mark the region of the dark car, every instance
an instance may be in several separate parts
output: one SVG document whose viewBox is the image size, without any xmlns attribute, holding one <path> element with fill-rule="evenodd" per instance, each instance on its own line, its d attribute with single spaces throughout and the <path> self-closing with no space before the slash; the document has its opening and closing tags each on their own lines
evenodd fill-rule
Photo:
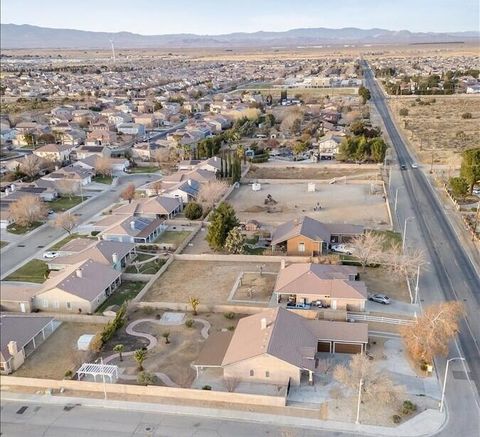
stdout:
<svg viewBox="0 0 480 437">
<path fill-rule="evenodd" d="M 401 170 L 406 170 L 407 168 L 408 167 L 404 164 L 403 164 L 400 166 Z"/>
</svg>

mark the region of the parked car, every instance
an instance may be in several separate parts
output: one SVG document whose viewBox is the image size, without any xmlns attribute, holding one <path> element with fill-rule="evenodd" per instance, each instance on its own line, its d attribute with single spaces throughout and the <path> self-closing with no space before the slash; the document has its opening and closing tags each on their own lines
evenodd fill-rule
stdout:
<svg viewBox="0 0 480 437">
<path fill-rule="evenodd" d="M 404 164 L 403 164 L 400 166 L 401 170 L 406 170 L 407 168 L 408 167 Z"/>
<path fill-rule="evenodd" d="M 59 252 L 49 251 L 43 254 L 43 258 L 46 259 L 54 259 L 59 256 Z"/>
<path fill-rule="evenodd" d="M 331 246 L 331 250 L 335 252 L 346 254 L 348 255 L 352 255 L 353 251 L 353 249 L 352 248 L 347 246 L 344 244 L 335 244 Z"/>
<path fill-rule="evenodd" d="M 391 302 L 389 297 L 383 294 L 371 294 L 368 299 L 371 301 L 379 303 L 386 305 L 390 304 Z"/>
<path fill-rule="evenodd" d="M 413 169 L 417 169 L 418 167 L 418 165 L 416 163 L 412 163 L 411 166 Z"/>
</svg>

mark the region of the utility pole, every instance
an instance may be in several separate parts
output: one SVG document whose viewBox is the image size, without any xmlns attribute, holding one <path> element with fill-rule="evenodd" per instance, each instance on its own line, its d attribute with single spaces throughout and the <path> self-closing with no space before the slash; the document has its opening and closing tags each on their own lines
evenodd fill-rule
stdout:
<svg viewBox="0 0 480 437">
<path fill-rule="evenodd" d="M 433 170 L 434 156 L 434 149 L 431 149 L 431 163 L 430 174 L 433 174 Z"/>
<path fill-rule="evenodd" d="M 440 407 L 439 409 L 441 413 L 443 410 L 445 394 L 446 385 L 448 373 L 449 364 L 451 361 L 458 360 L 465 361 L 465 358 L 461 357 L 455 357 L 447 360 L 443 385 L 441 398 Z"/>
<path fill-rule="evenodd" d="M 477 210 L 475 215 L 475 219 L 473 227 L 473 230 L 472 241 L 475 241 L 476 234 L 479 220 L 480 208 L 480 200 L 477 204 Z"/>
</svg>

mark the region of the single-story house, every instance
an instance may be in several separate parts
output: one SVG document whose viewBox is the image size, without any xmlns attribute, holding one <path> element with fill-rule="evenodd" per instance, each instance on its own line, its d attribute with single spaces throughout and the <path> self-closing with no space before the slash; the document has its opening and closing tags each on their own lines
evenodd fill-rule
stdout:
<svg viewBox="0 0 480 437">
<path fill-rule="evenodd" d="M 79 240 L 89 241 L 90 245 L 86 248 L 78 252 L 64 255 L 48 261 L 48 267 L 52 270 L 59 270 L 88 259 L 98 263 L 110 266 L 117 270 L 122 271 L 127 265 L 136 255 L 135 245 L 132 243 L 127 243 L 115 241 L 78 239 Z"/>
<path fill-rule="evenodd" d="M 61 162 L 70 160 L 70 154 L 73 150 L 74 146 L 67 144 L 47 144 L 35 150 L 34 149 L 33 154 L 41 158 L 51 161 Z"/>
<path fill-rule="evenodd" d="M 241 319 L 233 334 L 219 333 L 208 338 L 197 359 L 193 364 L 197 371 L 197 376 L 202 369 L 218 367 L 222 369 L 224 378 L 234 378 L 242 382 L 254 382 L 268 384 L 289 385 L 287 384 L 299 385 L 304 377 L 313 384 L 313 375 L 318 364 L 317 352 L 344 353 L 359 353 L 365 350 L 368 339 L 368 325 L 363 323 L 334 322 L 321 320 L 309 320 L 282 307 L 268 309 Z"/>
<path fill-rule="evenodd" d="M 95 155 L 91 155 L 84 158 L 76 161 L 73 165 L 90 171 L 96 173 L 97 171 L 97 160 L 102 157 Z M 130 163 L 128 159 L 122 158 L 108 158 L 108 162 L 110 166 L 112 172 L 125 171 L 129 167 Z"/>
<path fill-rule="evenodd" d="M 153 242 L 166 230 L 167 226 L 162 219 L 154 218 L 118 215 L 118 220 L 112 220 L 114 223 L 104 229 L 99 236 L 104 240 L 125 242 L 142 244 L 143 243 L 149 243 Z"/>
<path fill-rule="evenodd" d="M 188 180 L 177 185 L 168 188 L 163 194 L 163 196 L 177 198 L 182 201 L 183 204 L 187 204 L 188 202 L 196 200 L 200 189 L 200 183 L 193 179 L 188 179 Z"/>
<path fill-rule="evenodd" d="M 173 217 L 177 214 L 182 211 L 183 205 L 181 199 L 177 198 L 167 197 L 161 195 L 145 199 L 135 200 L 128 204 L 123 205 L 117 208 L 113 212 L 113 214 L 124 214 L 136 216 L 141 216 L 157 218 L 169 219 Z"/>
<path fill-rule="evenodd" d="M 89 184 L 92 180 L 93 172 L 89 170 L 83 168 L 79 166 L 69 165 L 47 175 L 42 178 L 43 179 L 49 181 L 57 182 L 61 180 L 69 180 L 77 182 L 83 186 Z"/>
<path fill-rule="evenodd" d="M 274 292 L 277 303 L 286 302 L 286 307 L 305 306 L 316 306 L 329 307 L 336 310 L 364 311 L 366 301 L 368 297 L 367 288 L 364 282 L 359 280 L 357 268 L 353 266 L 331 265 L 304 263 L 295 263 L 280 269 L 275 283 Z"/>
<path fill-rule="evenodd" d="M 17 370 L 24 362 L 27 357 L 61 324 L 50 317 L 41 317 L 30 315 L 12 315 L 2 314 L 0 317 L 0 329 L 2 334 L 0 337 L 0 374 L 9 374 Z"/>
<path fill-rule="evenodd" d="M 347 224 L 338 224 L 322 223 L 314 219 L 307 216 L 303 216 L 280 225 L 274 230 L 272 237 L 272 250 L 275 250 L 276 246 L 286 246 L 286 251 L 288 255 L 297 256 L 318 256 L 327 253 L 329 248 L 330 244 L 344 242 L 364 232 L 363 226 Z"/>
<path fill-rule="evenodd" d="M 110 157 L 112 151 L 108 147 L 100 145 L 81 145 L 76 151 L 76 156 L 78 160 L 84 159 L 88 157 L 93 155 L 101 157 Z"/>
<path fill-rule="evenodd" d="M 0 296 L 0 311 L 7 311 L 29 313 L 33 311 L 33 301 L 36 294 L 41 291 L 42 287 L 40 284 L 18 282 L 14 281 L 2 281 L 0 284 L 1 291 Z"/>
<path fill-rule="evenodd" d="M 85 260 L 78 263 L 70 265 L 58 272 L 51 272 L 49 278 L 43 285 L 42 290 L 34 297 L 34 307 L 39 310 L 61 312 L 93 313 L 115 290 L 121 283 L 121 271 L 115 269 L 109 266 L 90 260 Z"/>
</svg>

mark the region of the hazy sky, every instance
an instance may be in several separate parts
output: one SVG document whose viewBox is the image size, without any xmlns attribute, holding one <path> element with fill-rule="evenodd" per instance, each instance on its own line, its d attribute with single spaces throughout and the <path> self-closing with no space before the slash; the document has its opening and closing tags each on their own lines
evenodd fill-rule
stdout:
<svg viewBox="0 0 480 437">
<path fill-rule="evenodd" d="M 349 27 L 370 28 L 375 27 L 396 30 L 405 29 L 415 31 L 462 31 L 479 29 L 479 0 L 235 0 L 93 0 L 1 0 L 1 23 L 29 24 L 47 27 L 68 28 L 99 31 L 127 31 L 144 34 L 188 33 L 217 34 L 242 31 L 251 32 L 260 30 L 279 31 L 302 27 L 325 27 L 334 28 Z"/>
</svg>

